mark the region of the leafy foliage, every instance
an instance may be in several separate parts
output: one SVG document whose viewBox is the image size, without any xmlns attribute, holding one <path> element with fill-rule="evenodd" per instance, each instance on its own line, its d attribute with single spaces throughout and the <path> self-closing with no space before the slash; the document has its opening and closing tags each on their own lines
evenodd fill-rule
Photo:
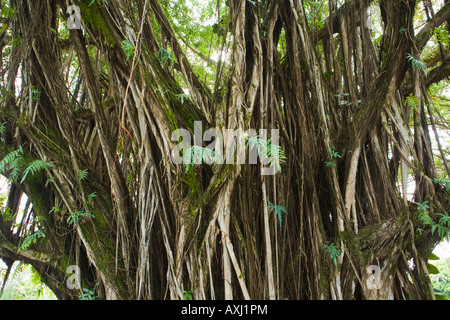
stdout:
<svg viewBox="0 0 450 320">
<path fill-rule="evenodd" d="M 441 213 L 436 213 L 436 216 L 440 216 L 441 217 L 438 222 L 439 223 L 434 222 L 433 220 L 426 211 L 421 211 L 419 215 L 419 219 L 424 226 L 427 226 L 431 228 L 431 233 L 434 234 L 436 230 L 438 235 L 442 240 L 444 238 L 449 239 L 450 231 L 450 217 L 447 212 Z M 420 234 L 421 233 L 423 232 L 423 229 L 419 228 L 418 230 Z"/>
<path fill-rule="evenodd" d="M 26 160 L 24 159 L 22 146 L 20 146 L 19 149 L 13 151 L 6 155 L 0 163 L 0 173 L 4 173 L 10 170 L 9 177 L 13 182 L 17 182 L 22 171 L 23 171 L 23 176 L 20 182 L 20 184 L 24 182 L 29 174 L 35 175 L 38 172 L 46 169 L 52 166 L 52 164 L 38 159 L 31 162 L 24 170 L 23 168 L 26 164 Z"/>
<path fill-rule="evenodd" d="M 185 99 L 188 99 L 189 97 L 188 95 L 184 94 L 178 94 L 176 95 L 177 97 L 181 102 L 181 104 L 184 104 Z"/>
<path fill-rule="evenodd" d="M 419 212 L 420 211 L 423 213 L 427 212 L 429 208 L 428 201 L 425 201 L 421 203 L 415 202 L 414 203 L 418 205 L 419 208 Z"/>
<path fill-rule="evenodd" d="M 411 93 L 405 100 L 404 103 L 408 106 L 414 110 L 418 107 L 420 101 L 419 100 L 415 95 Z"/>
<path fill-rule="evenodd" d="M 82 169 L 84 170 L 79 170 L 78 175 L 78 180 L 81 181 L 86 179 L 88 175 L 88 169 Z"/>
<path fill-rule="evenodd" d="M 193 300 L 193 296 L 192 291 L 187 291 L 186 289 L 183 293 L 183 296 L 184 300 Z"/>
<path fill-rule="evenodd" d="M 88 202 L 91 203 L 96 196 L 97 198 L 97 194 L 95 192 L 88 195 Z"/>
<path fill-rule="evenodd" d="M 337 265 L 337 260 L 340 256 L 340 253 L 334 243 L 332 243 L 329 245 L 323 244 L 323 248 L 325 249 L 325 253 L 328 255 L 335 265 L 336 267 Z"/>
<path fill-rule="evenodd" d="M 36 231 L 36 232 L 26 237 L 19 249 L 19 251 L 25 250 L 31 245 L 36 243 L 39 238 L 45 238 L 45 234 L 43 231 L 39 230 Z"/>
<path fill-rule="evenodd" d="M 438 300 L 450 300 L 450 258 L 445 259 L 440 259 L 434 263 L 435 268 L 439 271 L 436 273 L 431 273 L 430 276 L 436 298 Z"/>
<path fill-rule="evenodd" d="M 23 175 L 22 179 L 20 183 L 23 183 L 26 179 L 29 173 L 30 173 L 33 175 L 34 175 L 38 172 L 44 170 L 48 169 L 47 168 L 52 166 L 52 163 L 50 163 L 37 159 L 39 160 L 35 160 L 32 162 L 30 164 L 25 170 L 23 173 Z"/>
<path fill-rule="evenodd" d="M 277 205 L 275 206 L 272 202 L 268 201 L 268 206 L 271 213 L 274 212 L 276 215 L 278 219 L 280 227 L 282 226 L 282 215 L 283 211 L 286 215 L 287 213 L 286 209 L 285 207 L 281 205 Z"/>
<path fill-rule="evenodd" d="M 74 223 L 76 223 L 78 224 L 80 220 L 80 218 L 87 217 L 95 218 L 95 215 L 91 214 L 93 213 L 82 211 L 84 210 L 78 210 L 70 215 L 67 220 L 68 224 L 71 225 Z"/>
<path fill-rule="evenodd" d="M 433 181 L 435 184 L 439 184 L 443 186 L 445 186 L 446 190 L 449 191 L 450 191 L 450 179 L 446 178 L 434 178 Z"/>
<path fill-rule="evenodd" d="M 256 148 L 258 154 L 263 156 L 263 157 L 267 158 L 270 166 L 277 166 L 277 170 L 281 172 L 281 164 L 285 162 L 286 158 L 284 151 L 278 144 L 271 144 L 272 138 L 268 139 L 268 140 L 260 138 L 259 135 L 253 135 L 247 138 L 246 139 L 248 148 Z"/>
<path fill-rule="evenodd" d="M 18 181 L 22 168 L 25 164 L 25 160 L 23 157 L 23 150 L 21 145 L 18 149 L 11 152 L 3 158 L 0 162 L 0 173 L 5 173 L 9 170 L 9 178 L 14 182 Z"/>
<path fill-rule="evenodd" d="M 413 68 L 414 68 L 422 72 L 427 76 L 427 72 L 425 66 L 423 62 L 415 58 L 410 54 L 408 52 L 407 57 L 408 59 L 411 64 L 412 64 Z"/>
<path fill-rule="evenodd" d="M 174 62 L 169 51 L 163 48 L 160 48 L 158 52 L 158 56 L 163 63 L 165 65 L 168 60 L 172 66 Z"/>
<path fill-rule="evenodd" d="M 215 161 L 221 161 L 221 155 L 217 154 L 214 150 L 195 145 L 188 148 L 183 156 L 183 163 L 185 166 L 185 172 L 187 172 L 192 165 L 196 164 L 200 164 L 204 162 L 211 165 Z"/>
<path fill-rule="evenodd" d="M 4 289 L 0 297 L 1 300 L 55 300 L 56 298 L 52 291 L 43 283 L 39 274 L 31 265 L 18 261 L 12 266 L 13 270 L 9 277 Z M 0 287 L 1 287 L 6 272 L 2 273 L 0 271 Z"/>
<path fill-rule="evenodd" d="M 126 58 L 127 62 L 134 54 L 135 50 L 134 45 L 130 42 L 126 40 L 125 39 L 122 43 L 122 48 L 124 51 Z"/>
<path fill-rule="evenodd" d="M 96 289 L 92 290 L 85 288 L 83 288 L 82 290 L 83 292 L 79 297 L 80 300 L 95 300 L 99 298 L 100 297 L 95 295 L 95 290 Z"/>
</svg>

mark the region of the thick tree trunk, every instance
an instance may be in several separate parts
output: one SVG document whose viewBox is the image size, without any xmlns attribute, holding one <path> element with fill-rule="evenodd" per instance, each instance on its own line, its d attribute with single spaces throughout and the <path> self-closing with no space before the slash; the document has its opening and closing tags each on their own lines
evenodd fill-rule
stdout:
<svg viewBox="0 0 450 320">
<path fill-rule="evenodd" d="M 414 37 L 413 19 L 417 1 L 380 1 L 383 19 L 381 48 L 375 46 L 365 19 L 370 1 L 350 1 L 340 8 L 335 0 L 328 1 L 329 15 L 322 27 L 315 25 L 303 1 L 259 1 L 229 0 L 222 8 L 228 10 L 219 43 L 229 44 L 229 60 L 217 62 L 217 77 L 213 86 L 205 85 L 197 75 L 160 1 L 74 1 L 81 8 L 82 30 L 70 30 L 68 39 L 62 39 L 61 25 L 67 17 L 67 1 L 10 1 L 15 13 L 8 21 L 8 32 L 21 46 L 12 46 L 1 84 L 2 93 L 0 123 L 5 123 L 0 152 L 2 158 L 23 146 L 22 170 L 36 158 L 52 165 L 12 185 L 7 205 L 15 215 L 23 191 L 32 205 L 18 231 L 11 221 L 0 220 L 0 257 L 32 263 L 60 299 L 76 299 L 82 292 L 66 286 L 68 265 L 80 266 L 83 288 L 96 288 L 96 295 L 106 299 L 184 299 L 190 294 L 196 299 L 434 299 L 428 275 L 427 258 L 440 236 L 421 224 L 418 207 L 407 198 L 406 183 L 409 169 L 416 180 L 414 202 L 430 201 L 429 216 L 437 223 L 439 214 L 449 207 L 449 192 L 432 182 L 437 176 L 427 124 L 426 88 L 450 74 L 448 67 L 436 67 L 427 79 L 408 60 L 408 54 L 418 59 L 428 36 L 421 31 Z M 276 175 L 262 175 L 268 164 L 234 163 L 175 165 L 170 155 L 179 141 L 171 140 L 175 129 L 185 129 L 194 137 L 196 120 L 202 123 L 203 132 L 214 127 L 222 132 L 225 146 L 234 138 L 227 130 L 278 129 L 285 159 Z M 246 150 L 243 154 L 226 149 L 223 159 L 251 158 L 245 139 L 237 140 L 237 150 Z M 447 21 L 450 9 L 447 3 L 424 28 L 430 29 Z M 39 229 L 46 235 L 28 248 L 19 250 L 24 240 Z M 420 103 L 413 111 L 403 99 L 413 93 Z M 13 163 L 8 163 L 3 173 L 12 180 Z M 4 39 L 0 38 L 1 51 L 4 56 Z M 199 148 L 207 145 L 196 138 Z M 415 124 L 408 123 L 412 112 Z M 20 77 L 20 87 L 14 87 Z"/>
</svg>

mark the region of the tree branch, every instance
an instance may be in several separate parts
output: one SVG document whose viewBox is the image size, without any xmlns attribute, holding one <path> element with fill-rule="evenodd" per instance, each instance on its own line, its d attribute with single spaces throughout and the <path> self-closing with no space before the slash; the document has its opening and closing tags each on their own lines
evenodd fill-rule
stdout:
<svg viewBox="0 0 450 320">
<path fill-rule="evenodd" d="M 414 40 L 416 47 L 420 52 L 426 44 L 430 38 L 430 31 L 435 28 L 438 27 L 450 19 L 450 3 L 447 3 L 441 8 L 431 20 L 429 20 L 416 36 Z"/>
</svg>

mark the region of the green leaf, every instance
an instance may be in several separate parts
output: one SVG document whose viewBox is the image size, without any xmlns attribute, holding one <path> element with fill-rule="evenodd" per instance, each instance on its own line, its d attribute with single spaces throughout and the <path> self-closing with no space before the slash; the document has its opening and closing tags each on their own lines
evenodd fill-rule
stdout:
<svg viewBox="0 0 450 320">
<path fill-rule="evenodd" d="M 450 191 L 450 179 L 444 178 L 435 178 L 431 181 L 436 184 L 440 184 L 441 186 L 445 186 L 446 190 L 446 191 Z"/>
<path fill-rule="evenodd" d="M 21 170 L 22 172 L 22 167 L 26 164 L 24 157 L 23 159 L 23 150 L 21 145 L 18 149 L 11 152 L 3 158 L 0 162 L 0 173 L 6 173 L 6 171 L 10 171 L 9 174 L 9 179 L 15 182 L 18 180 Z"/>
<path fill-rule="evenodd" d="M 158 52 L 158 56 L 164 64 L 168 61 L 170 61 L 171 65 L 173 64 L 173 60 L 169 51 L 164 49 L 165 48 L 160 48 Z"/>
<path fill-rule="evenodd" d="M 126 40 L 125 39 L 122 43 L 122 48 L 124 51 L 126 58 L 127 61 L 134 55 L 135 49 L 132 43 Z"/>
<path fill-rule="evenodd" d="M 274 206 L 274 204 L 268 200 L 268 206 L 270 213 L 274 212 L 276 215 L 278 219 L 280 226 L 281 228 L 282 226 L 282 213 L 288 214 L 287 213 L 286 209 L 284 206 L 280 205 Z"/>
<path fill-rule="evenodd" d="M 30 173 L 33 175 L 40 171 L 45 170 L 49 167 L 52 167 L 52 163 L 51 162 L 49 163 L 39 159 L 37 160 L 35 160 L 32 162 L 30 164 L 24 171 L 22 181 L 21 179 L 20 184 L 24 182 L 26 179 L 29 173 Z"/>
<path fill-rule="evenodd" d="M 183 296 L 184 300 L 193 300 L 193 298 L 192 291 L 185 291 L 187 290 L 183 291 Z"/>
<path fill-rule="evenodd" d="M 79 170 L 78 174 L 78 178 L 80 182 L 81 181 L 87 178 L 88 174 L 88 169 L 83 169 L 85 170 Z"/>
<path fill-rule="evenodd" d="M 428 263 L 427 266 L 428 272 L 431 274 L 438 274 L 440 273 L 437 267 L 432 264 Z"/>
<path fill-rule="evenodd" d="M 280 226 L 281 229 L 282 223 L 282 213 L 285 212 L 283 213 L 287 214 L 286 208 L 284 206 L 278 205 L 276 206 L 276 210 Z"/>
<path fill-rule="evenodd" d="M 440 260 L 440 258 L 433 253 L 431 253 L 429 257 L 429 260 Z"/>
<path fill-rule="evenodd" d="M 19 251 L 25 250 L 32 244 L 36 243 L 39 238 L 44 238 L 45 236 L 44 232 L 40 231 L 42 230 L 37 230 L 36 232 L 26 237 L 21 245 L 18 250 Z"/>
<path fill-rule="evenodd" d="M 334 243 L 332 243 L 329 245 L 323 244 L 323 249 L 324 247 L 325 251 L 333 261 L 336 267 L 337 265 L 337 260 L 340 256 L 340 253 Z"/>
<path fill-rule="evenodd" d="M 440 213 L 436 213 L 436 215 L 438 215 L 442 217 L 441 219 L 440 217 L 439 223 L 440 225 L 445 226 L 446 223 L 450 228 L 450 217 L 447 213 L 446 211 L 444 214 Z"/>
<path fill-rule="evenodd" d="M 413 67 L 414 68 L 420 71 L 422 71 L 427 77 L 427 72 L 425 68 L 425 66 L 423 62 L 414 58 L 411 54 L 408 53 L 407 56 L 408 60 L 409 60 Z"/>
<path fill-rule="evenodd" d="M 421 203 L 413 202 L 419 206 L 419 210 L 422 212 L 427 212 L 429 208 L 428 203 L 427 205 L 428 201 L 425 201 Z"/>
<path fill-rule="evenodd" d="M 176 96 L 181 102 L 181 104 L 184 104 L 184 100 L 189 98 L 189 95 L 185 94 L 177 94 Z"/>
<path fill-rule="evenodd" d="M 418 97 L 411 93 L 405 100 L 404 103 L 408 106 L 414 110 L 416 110 L 420 102 L 418 98 Z"/>
<path fill-rule="evenodd" d="M 88 201 L 89 203 L 93 201 L 93 198 L 97 197 L 97 195 L 95 192 L 88 195 Z"/>
<path fill-rule="evenodd" d="M 324 162 L 326 165 L 326 167 L 336 166 L 334 162 L 332 161 L 324 161 Z"/>
<path fill-rule="evenodd" d="M 92 213 L 88 212 L 84 212 L 83 210 L 78 210 L 70 215 L 67 220 L 67 222 L 70 226 L 71 225 L 74 223 L 79 223 L 80 218 L 87 216 L 89 216 L 93 218 L 95 218 L 95 217 Z"/>
</svg>

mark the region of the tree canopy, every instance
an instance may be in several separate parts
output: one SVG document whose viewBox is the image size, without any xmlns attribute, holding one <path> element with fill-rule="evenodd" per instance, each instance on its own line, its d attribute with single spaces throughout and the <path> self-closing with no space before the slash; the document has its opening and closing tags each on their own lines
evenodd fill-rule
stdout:
<svg viewBox="0 0 450 320">
<path fill-rule="evenodd" d="M 10 184 L 0 212 L 0 256 L 11 270 L 15 260 L 30 264 L 59 299 L 295 299 L 436 299 L 430 279 L 428 259 L 435 245 L 450 234 L 449 130 L 450 6 L 449 0 L 320 0 L 212 0 L 72 0 L 0 0 L 0 170 Z M 178 132 L 194 136 L 194 147 L 186 148 Z M 236 148 L 225 148 L 222 155 L 208 146 L 227 145 L 235 140 Z M 71 269 L 80 277 L 80 286 L 70 285 Z M 189 161 L 178 164 L 173 161 L 174 150 Z M 233 135 L 253 129 L 260 135 Z M 215 140 L 208 140 L 209 129 L 216 133 Z M 27 200 L 23 210 L 19 208 L 25 195 Z M 264 174 L 269 167 L 276 173 Z"/>
</svg>

